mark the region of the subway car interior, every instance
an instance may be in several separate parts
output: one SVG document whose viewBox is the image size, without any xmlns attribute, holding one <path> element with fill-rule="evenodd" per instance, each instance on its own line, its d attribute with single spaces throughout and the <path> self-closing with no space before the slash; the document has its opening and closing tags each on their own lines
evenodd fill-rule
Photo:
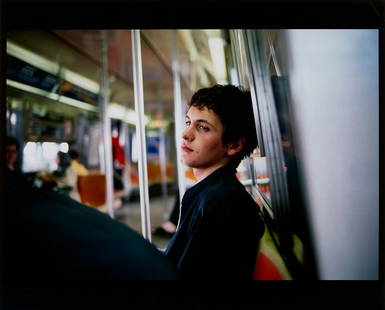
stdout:
<svg viewBox="0 0 385 310">
<path fill-rule="evenodd" d="M 16 138 L 20 145 L 17 163 L 33 188 L 44 188 L 44 175 L 58 169 L 57 154 L 77 151 L 80 162 L 89 172 L 77 177 L 78 201 L 105 214 L 136 231 L 162 251 L 166 248 L 178 224 L 168 230 L 164 225 L 179 208 L 180 199 L 186 190 L 197 182 L 191 170 L 180 162 L 180 146 L 187 104 L 195 90 L 219 84 L 234 84 L 251 92 L 258 146 L 237 168 L 237 176 L 261 210 L 269 235 L 258 257 L 254 280 L 380 280 L 379 131 L 379 29 L 102 29 L 72 30 L 14 30 L 6 33 L 5 73 L 6 109 L 6 134 Z"/>
</svg>

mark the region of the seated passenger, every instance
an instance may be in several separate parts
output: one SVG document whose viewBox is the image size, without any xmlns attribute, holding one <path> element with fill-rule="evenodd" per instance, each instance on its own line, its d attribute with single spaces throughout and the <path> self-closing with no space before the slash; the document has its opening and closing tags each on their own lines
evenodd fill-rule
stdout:
<svg viewBox="0 0 385 310">
<path fill-rule="evenodd" d="M 70 150 L 68 153 L 71 159 L 71 166 L 76 172 L 78 176 L 87 176 L 89 172 L 88 171 L 88 170 L 84 165 L 79 162 L 79 153 L 75 150 Z"/>
<path fill-rule="evenodd" d="M 71 166 L 71 159 L 68 153 L 66 153 L 59 151 L 57 154 L 57 169 L 52 172 L 42 172 L 38 173 L 37 177 L 41 179 L 44 183 L 42 188 L 49 188 L 59 192 L 70 196 L 71 198 L 80 202 L 80 197 L 77 184 L 78 178 L 77 172 L 73 166 Z"/>
<path fill-rule="evenodd" d="M 257 205 L 236 176 L 236 169 L 240 162 L 246 155 L 250 154 L 257 145 L 257 140 L 250 93 L 231 85 L 224 86 L 218 85 L 209 88 L 205 88 L 200 90 L 192 96 L 186 116 L 186 127 L 182 135 L 182 160 L 184 164 L 192 168 L 198 183 L 187 190 L 183 196 L 179 226 L 168 246 L 165 253 L 173 262 L 186 278 L 201 279 L 252 279 L 253 270 L 255 265 L 259 242 L 264 232 L 264 225 Z"/>
<path fill-rule="evenodd" d="M 20 146 L 18 140 L 11 136 L 7 136 L 5 141 L 6 153 L 6 166 L 5 173 L 6 181 L 9 186 L 16 188 L 17 186 L 24 178 L 23 174 L 20 168 L 17 164 L 18 155 Z"/>
</svg>

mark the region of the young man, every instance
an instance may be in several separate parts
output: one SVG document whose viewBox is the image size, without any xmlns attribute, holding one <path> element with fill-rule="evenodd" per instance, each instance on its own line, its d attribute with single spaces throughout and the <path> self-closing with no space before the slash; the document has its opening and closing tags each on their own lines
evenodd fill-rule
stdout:
<svg viewBox="0 0 385 310">
<path fill-rule="evenodd" d="M 168 246 L 165 253 L 171 259 L 186 278 L 205 279 L 251 279 L 258 249 L 259 241 L 264 231 L 264 225 L 259 214 L 259 208 L 235 175 L 237 166 L 244 157 L 252 152 L 257 145 L 257 140 L 250 93 L 231 85 L 216 85 L 210 88 L 205 88 L 200 90 L 192 96 L 186 116 L 186 127 L 182 136 L 182 159 L 184 164 L 192 168 L 198 183 L 185 192 L 182 200 L 180 220 L 178 229 Z"/>
</svg>

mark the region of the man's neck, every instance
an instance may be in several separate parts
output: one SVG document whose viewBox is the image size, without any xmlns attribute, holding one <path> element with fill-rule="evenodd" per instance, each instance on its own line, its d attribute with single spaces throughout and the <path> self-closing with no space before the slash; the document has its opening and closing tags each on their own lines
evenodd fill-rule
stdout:
<svg viewBox="0 0 385 310">
<path fill-rule="evenodd" d="M 193 172 L 198 182 L 202 181 L 205 178 L 211 174 L 215 171 L 224 166 L 228 164 L 228 162 L 222 162 L 220 163 L 216 164 L 218 165 L 211 166 L 208 168 L 193 168 Z"/>
</svg>

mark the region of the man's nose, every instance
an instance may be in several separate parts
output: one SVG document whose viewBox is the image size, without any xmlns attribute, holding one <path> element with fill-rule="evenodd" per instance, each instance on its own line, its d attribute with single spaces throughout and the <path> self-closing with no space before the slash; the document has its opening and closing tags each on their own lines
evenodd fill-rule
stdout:
<svg viewBox="0 0 385 310">
<path fill-rule="evenodd" d="M 185 128 L 182 134 L 182 136 L 183 140 L 190 141 L 192 141 L 194 138 L 192 131 L 190 127 L 186 127 L 188 128 Z"/>
</svg>

